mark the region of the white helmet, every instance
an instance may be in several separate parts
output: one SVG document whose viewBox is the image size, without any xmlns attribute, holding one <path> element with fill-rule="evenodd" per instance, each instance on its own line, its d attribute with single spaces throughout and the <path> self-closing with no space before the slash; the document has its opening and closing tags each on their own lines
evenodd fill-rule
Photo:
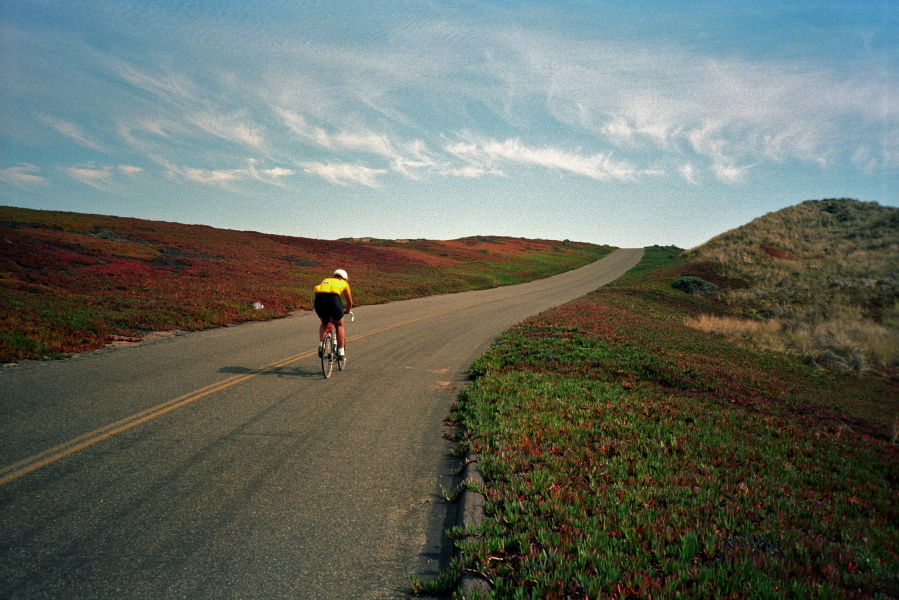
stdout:
<svg viewBox="0 0 899 600">
<path fill-rule="evenodd" d="M 343 278 L 341 279 L 348 280 L 348 276 L 345 270 L 341 269 L 338 269 L 334 271 L 333 276 Z"/>
</svg>

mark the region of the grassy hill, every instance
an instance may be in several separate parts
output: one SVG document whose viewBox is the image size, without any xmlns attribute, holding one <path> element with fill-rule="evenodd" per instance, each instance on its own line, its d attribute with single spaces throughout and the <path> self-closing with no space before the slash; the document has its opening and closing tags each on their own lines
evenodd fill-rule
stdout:
<svg viewBox="0 0 899 600">
<path fill-rule="evenodd" d="M 587 264 L 610 252 L 610 248 L 569 242 L 492 237 L 475 237 L 449 241 L 319 240 L 116 217 L 0 207 L 0 362 L 57 357 L 97 348 L 116 340 L 138 340 L 149 332 L 163 330 L 195 330 L 288 315 L 294 311 L 311 309 L 311 287 L 338 267 L 348 270 L 357 304 L 370 304 L 445 292 L 452 292 L 524 282 Z"/>
<path fill-rule="evenodd" d="M 691 326 L 705 319 L 743 323 L 777 321 L 787 332 L 852 321 L 892 330 L 896 298 L 880 295 L 896 279 L 896 210 L 850 201 L 808 202 L 759 219 L 685 255 L 671 248 L 649 248 L 641 264 L 617 281 L 579 299 L 536 316 L 507 332 L 473 367 L 474 382 L 463 393 L 452 414 L 460 432 L 459 451 L 474 451 L 485 479 L 486 521 L 470 529 L 450 532 L 461 552 L 450 570 L 435 582 L 413 581 L 413 587 L 436 590 L 465 571 L 478 573 L 491 584 L 490 599 L 642 598 L 899 598 L 899 380 L 821 367 L 823 362 L 795 351 L 774 351 L 733 333 L 724 334 Z"/>
<path fill-rule="evenodd" d="M 727 232 L 686 254 L 697 274 L 712 269 L 717 277 L 726 279 L 723 300 L 735 308 L 728 316 L 702 315 L 690 323 L 704 330 L 724 333 L 735 339 L 803 357 L 811 363 L 834 369 L 861 371 L 872 370 L 895 374 L 899 368 L 899 209 L 844 199 L 807 202 L 758 218 L 745 226 Z"/>
</svg>

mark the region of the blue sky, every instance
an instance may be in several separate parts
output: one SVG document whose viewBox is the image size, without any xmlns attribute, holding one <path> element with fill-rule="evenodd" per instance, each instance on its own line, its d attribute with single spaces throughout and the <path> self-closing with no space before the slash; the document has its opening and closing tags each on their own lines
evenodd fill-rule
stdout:
<svg viewBox="0 0 899 600">
<path fill-rule="evenodd" d="M 893 0 L 799 1 L 625 1 L 185 0 L 0 0 L 0 205 L 117 215 L 317 238 L 361 237 L 449 239 L 476 234 L 575 240 L 628 247 L 667 243 L 690 248 L 766 213 L 810 199 L 849 197 L 899 207 L 899 4 Z"/>
</svg>

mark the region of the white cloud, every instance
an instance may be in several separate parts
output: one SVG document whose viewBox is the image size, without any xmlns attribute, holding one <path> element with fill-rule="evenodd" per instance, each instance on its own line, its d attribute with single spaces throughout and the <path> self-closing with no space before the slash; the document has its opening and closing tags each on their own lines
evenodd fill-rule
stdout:
<svg viewBox="0 0 899 600">
<path fill-rule="evenodd" d="M 49 180 L 37 174 L 41 172 L 41 167 L 28 163 L 21 163 L 17 166 L 0 169 L 0 181 L 14 185 L 21 188 L 36 185 L 46 185 Z"/>
<path fill-rule="evenodd" d="M 264 169 L 257 169 L 256 165 L 258 161 L 255 159 L 247 159 L 248 166 L 247 171 L 249 178 L 274 185 L 280 185 L 280 179 L 295 174 L 294 170 L 282 167 L 276 167 Z"/>
<path fill-rule="evenodd" d="M 846 163 L 871 176 L 899 168 L 899 102 L 889 70 L 839 71 L 819 57 L 774 60 L 733 52 L 728 57 L 689 49 L 702 47 L 701 41 L 628 41 L 586 30 L 567 38 L 564 27 L 545 27 L 528 18 L 498 19 L 493 11 L 461 18 L 438 7 L 428 17 L 411 7 L 403 26 L 392 20 L 361 24 L 352 42 L 314 31 L 298 32 L 293 21 L 232 21 L 228 14 L 203 22 L 204 36 L 188 35 L 181 16 L 164 7 L 141 14 L 161 17 L 116 22 L 137 44 L 127 60 L 97 51 L 109 45 L 83 43 L 77 56 L 58 63 L 74 70 L 58 87 L 55 103 L 41 100 L 42 88 L 34 87 L 30 138 L 46 144 L 48 126 L 82 153 L 67 164 L 96 158 L 82 149 L 119 153 L 110 163 L 133 161 L 136 153 L 157 163 L 170 178 L 228 188 L 244 181 L 286 186 L 298 170 L 337 184 L 379 187 L 391 172 L 408 179 L 510 177 L 526 168 L 576 175 L 598 181 L 634 181 L 664 174 L 697 185 L 716 180 L 733 184 L 759 178 L 768 163 L 811 165 L 826 169 Z M 100 188 L 139 174 L 148 181 L 155 175 L 131 166 L 105 167 L 84 162 L 64 171 L 76 181 Z M 2 180 L 19 186 L 46 183 L 38 168 L 23 164 L 0 172 Z M 67 105 L 95 115 L 74 119 Z M 140 41 L 154 43 L 154 51 L 141 55 Z M 100 137 L 117 127 L 118 137 Z M 84 38 L 106 33 L 102 26 Z M 50 42 L 34 37 L 36 48 Z M 131 23 L 146 22 L 146 31 Z"/>
<path fill-rule="evenodd" d="M 899 111 L 883 108 L 899 106 L 898 91 L 874 71 L 840 75 L 831 67 L 811 60 L 718 58 L 662 43 L 609 42 L 602 40 L 571 40 L 531 31 L 511 31 L 499 35 L 507 49 L 495 66 L 505 85 L 486 92 L 502 98 L 511 115 L 545 97 L 548 112 L 577 132 L 588 132 L 624 151 L 624 156 L 647 156 L 647 151 L 673 158 L 696 154 L 695 168 L 712 170 L 721 180 L 738 181 L 748 173 L 744 165 L 795 160 L 825 168 L 853 152 L 857 137 L 866 137 L 876 129 L 899 132 Z M 894 144 L 879 148 L 884 166 L 899 147 Z M 857 123 L 868 123 L 871 131 L 859 132 Z M 701 137 L 712 143 L 697 143 Z"/>
<path fill-rule="evenodd" d="M 611 180 L 630 181 L 640 175 L 661 174 L 658 170 L 639 170 L 627 162 L 614 160 L 610 153 L 585 154 L 551 147 L 531 147 L 522 143 L 520 139 L 512 138 L 503 141 L 487 139 L 449 144 L 445 147 L 446 151 L 483 169 L 483 165 L 494 168 L 497 163 L 515 164 L 542 167 L 552 171 L 562 171 L 584 176 L 601 181 Z"/>
<path fill-rule="evenodd" d="M 262 170 L 261 173 L 266 176 L 272 178 L 278 178 L 292 175 L 296 172 L 290 169 L 278 167 L 277 168 L 267 169 Z"/>
<path fill-rule="evenodd" d="M 281 178 L 293 175 L 295 171 L 281 167 L 277 167 L 265 169 L 258 169 L 256 165 L 258 161 L 254 159 L 246 159 L 246 168 L 216 169 L 207 169 L 185 166 L 179 166 L 165 161 L 161 161 L 167 176 L 173 178 L 181 178 L 187 181 L 209 185 L 214 185 L 227 187 L 231 184 L 243 181 L 258 181 L 273 185 L 278 185 Z"/>
<path fill-rule="evenodd" d="M 166 171 L 167 176 L 175 178 L 179 177 L 188 181 L 211 185 L 224 185 L 244 179 L 246 172 L 244 169 L 205 169 L 181 166 L 169 165 Z"/>
<path fill-rule="evenodd" d="M 441 174 L 460 177 L 468 178 L 472 179 L 479 178 L 486 175 L 492 175 L 503 176 L 502 171 L 495 169 L 488 169 L 471 165 L 466 166 L 449 168 L 441 172 Z"/>
<path fill-rule="evenodd" d="M 289 130 L 297 136 L 322 148 L 342 153 L 353 152 L 361 152 L 374 155 L 388 160 L 392 170 L 412 179 L 420 179 L 425 171 L 433 170 L 439 163 L 424 141 L 417 139 L 408 141 L 391 138 L 388 134 L 374 131 L 360 125 L 352 130 L 342 130 L 333 134 L 329 133 L 322 127 L 312 127 L 303 115 L 283 108 L 274 109 Z"/>
<path fill-rule="evenodd" d="M 91 164 L 89 165 L 70 167 L 63 167 L 62 170 L 70 177 L 82 183 L 101 190 L 108 190 L 111 183 L 114 172 L 114 168 L 110 166 L 98 166 Z"/>
<path fill-rule="evenodd" d="M 159 76 L 154 76 L 141 71 L 124 61 L 116 58 L 106 57 L 107 67 L 121 79 L 138 89 L 164 100 L 168 103 L 181 106 L 188 104 L 200 103 L 204 92 L 189 78 L 182 74 L 165 73 Z"/>
<path fill-rule="evenodd" d="M 348 104 L 347 96 L 356 90 L 358 103 L 371 107 L 376 103 L 379 113 L 400 124 L 412 121 L 403 111 L 406 89 L 434 100 L 430 110 L 437 117 L 467 117 L 466 108 L 477 102 L 509 125 L 509 134 L 491 145 L 483 144 L 467 152 L 462 146 L 443 147 L 446 152 L 469 163 L 468 174 L 491 163 L 533 164 L 599 179 L 633 180 L 641 172 L 658 173 L 651 165 L 690 162 L 693 171 L 687 180 L 698 182 L 704 172 L 729 183 L 743 182 L 756 167 L 795 160 L 825 168 L 854 152 L 852 120 L 883 124 L 892 131 L 899 131 L 899 115 L 882 108 L 898 104 L 895 92 L 867 74 L 843 77 L 813 60 L 768 60 L 704 55 L 670 43 L 614 42 L 597 39 L 576 41 L 530 29 L 474 26 L 456 22 L 452 24 L 452 35 L 478 42 L 457 53 L 444 52 L 433 40 L 435 29 L 426 27 L 394 32 L 405 45 L 422 53 L 424 68 L 407 71 L 373 67 L 394 54 L 371 52 L 363 59 L 371 68 L 363 87 L 343 86 L 331 105 Z M 409 155 L 398 140 L 356 128 L 332 134 L 298 116 L 293 129 L 323 148 L 339 151 L 354 149 L 388 157 Z M 460 167 L 443 165 L 445 158 L 432 155 L 405 170 L 400 162 L 391 163 L 393 169 L 405 173 L 428 169 L 447 174 Z M 592 145 L 614 149 L 591 154 L 559 149 L 571 145 L 566 139 L 585 140 Z M 343 49 L 335 77 L 340 80 L 344 68 L 363 58 Z M 887 165 L 899 152 L 899 145 L 879 147 L 878 165 Z M 542 144 L 513 144 L 534 134 L 541 134 Z M 547 124 L 543 119 L 549 115 L 565 125 Z M 560 142 L 545 138 L 551 130 Z M 449 131 L 431 131 L 438 137 Z"/>
<path fill-rule="evenodd" d="M 264 140 L 262 132 L 262 127 L 254 123 L 246 117 L 245 110 L 232 114 L 223 114 L 211 111 L 197 113 L 187 116 L 186 119 L 202 130 L 221 139 L 251 147 L 260 150 L 264 145 Z"/>
<path fill-rule="evenodd" d="M 106 165 L 99 165 L 92 163 L 88 163 L 83 165 L 68 167 L 62 167 L 61 170 L 73 179 L 79 182 L 104 191 L 112 191 L 116 180 L 116 174 L 132 177 L 142 173 L 144 169 L 136 166 L 123 164 L 118 166 Z"/>
<path fill-rule="evenodd" d="M 80 145 L 90 149 L 105 152 L 106 148 L 100 143 L 91 138 L 79 125 L 73 122 L 58 118 L 45 114 L 38 114 L 38 119 L 55 130 L 62 135 L 71 139 Z"/>
<path fill-rule="evenodd" d="M 747 173 L 754 167 L 751 165 L 738 166 L 733 164 L 729 164 L 725 162 L 715 162 L 711 167 L 714 174 L 719 180 L 725 183 L 741 183 L 745 181 Z"/>
<path fill-rule="evenodd" d="M 210 141 L 208 136 L 255 151 L 266 151 L 266 128 L 252 117 L 251 109 L 259 100 L 242 96 L 234 87 L 233 78 L 223 77 L 214 86 L 204 87 L 187 74 L 158 69 L 158 73 L 145 72 L 135 66 L 114 58 L 106 58 L 107 68 L 127 86 L 133 86 L 138 90 L 134 95 L 142 99 L 127 103 L 114 117 L 119 137 L 136 150 L 149 155 L 171 155 L 172 151 L 182 148 L 196 148 L 202 144 L 209 147 Z"/>
<path fill-rule="evenodd" d="M 692 184 L 698 184 L 697 177 L 696 168 L 691 164 L 685 164 L 680 167 L 679 171 L 684 180 Z"/>
<path fill-rule="evenodd" d="M 360 165 L 344 163 L 332 163 L 310 162 L 301 165 L 306 173 L 317 175 L 337 185 L 348 185 L 354 183 L 374 188 L 381 187 L 377 178 L 390 172 L 383 169 L 374 169 Z"/>
</svg>

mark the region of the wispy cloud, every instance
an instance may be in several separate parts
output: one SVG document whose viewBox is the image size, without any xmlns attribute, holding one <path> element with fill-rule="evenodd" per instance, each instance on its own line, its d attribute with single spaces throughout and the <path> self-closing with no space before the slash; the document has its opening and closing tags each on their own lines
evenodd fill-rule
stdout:
<svg viewBox="0 0 899 600">
<path fill-rule="evenodd" d="M 332 183 L 339 185 L 359 184 L 373 188 L 381 187 L 378 178 L 390 172 L 384 169 L 375 169 L 361 165 L 344 163 L 332 163 L 310 162 L 301 165 L 306 173 L 316 175 L 323 178 Z"/>
<path fill-rule="evenodd" d="M 112 191 L 118 175 L 130 178 L 138 175 L 145 170 L 141 167 L 124 164 L 115 166 L 111 165 L 98 165 L 94 163 L 89 163 L 81 165 L 59 168 L 71 178 L 81 183 L 103 191 Z"/>
<path fill-rule="evenodd" d="M 211 185 L 225 185 L 239 181 L 245 178 L 246 171 L 242 169 L 204 169 L 192 167 L 169 165 L 166 171 L 167 175 L 172 178 L 182 178 L 188 181 Z"/>
<path fill-rule="evenodd" d="M 502 140 L 487 139 L 455 143 L 447 146 L 446 150 L 462 159 L 481 165 L 513 164 L 542 167 L 552 171 L 561 171 L 583 176 L 602 181 L 610 180 L 631 181 L 640 175 L 660 175 L 661 171 L 654 169 L 639 170 L 626 161 L 616 161 L 610 153 L 583 154 L 578 152 L 550 147 L 531 147 L 522 143 L 519 138 Z"/>
<path fill-rule="evenodd" d="M 256 159 L 247 159 L 247 167 L 224 169 L 208 169 L 186 166 L 180 166 L 163 160 L 162 164 L 168 177 L 176 179 L 182 179 L 190 182 L 210 185 L 227 187 L 231 184 L 243 181 L 257 181 L 272 185 L 279 185 L 283 178 L 294 174 L 295 170 L 279 167 L 258 169 Z"/>
<path fill-rule="evenodd" d="M 46 185 L 49 183 L 46 178 L 38 174 L 42 170 L 40 166 L 28 163 L 22 163 L 17 166 L 0 169 L 0 181 L 8 183 L 20 188 L 25 188 L 37 185 Z"/>
<path fill-rule="evenodd" d="M 651 151 L 671 156 L 696 155 L 695 168 L 707 168 L 723 181 L 738 182 L 748 171 L 747 165 L 796 160 L 819 166 L 831 165 L 838 157 L 852 154 L 859 140 L 878 130 L 899 132 L 899 111 L 882 108 L 899 104 L 896 88 L 885 83 L 880 74 L 863 72 L 842 76 L 811 61 L 767 60 L 702 55 L 670 44 L 597 41 L 574 41 L 533 31 L 509 31 L 493 36 L 504 41 L 507 49 L 494 71 L 503 73 L 504 86 L 492 91 L 514 112 L 518 106 L 533 106 L 533 98 L 545 98 L 548 112 L 577 132 L 587 132 L 621 150 L 625 156 Z M 884 162 L 899 149 L 894 135 L 880 150 Z M 867 131 L 858 131 L 857 123 L 867 123 Z"/>
<path fill-rule="evenodd" d="M 434 171 L 438 166 L 439 160 L 422 139 L 407 140 L 393 138 L 386 133 L 374 131 L 363 126 L 358 127 L 353 130 L 341 130 L 331 134 L 323 127 L 312 126 L 304 116 L 296 112 L 279 107 L 274 110 L 282 121 L 294 135 L 321 148 L 340 153 L 359 152 L 386 159 L 392 170 L 411 179 L 420 179 L 425 173 Z"/>
<path fill-rule="evenodd" d="M 698 184 L 696 172 L 696 168 L 691 164 L 688 163 L 681 166 L 678 170 L 681 175 L 686 182 L 696 185 Z"/>
<path fill-rule="evenodd" d="M 264 144 L 263 128 L 248 118 L 245 111 L 241 111 L 231 114 L 223 114 L 211 111 L 187 115 L 186 119 L 201 130 L 218 138 L 257 149 L 263 148 Z"/>
<path fill-rule="evenodd" d="M 101 190 L 108 190 L 115 172 L 114 167 L 110 166 L 83 165 L 83 166 L 64 167 L 60 169 L 73 179 L 82 183 Z"/>
<path fill-rule="evenodd" d="M 605 181 L 632 182 L 644 177 L 671 174 L 698 185 L 712 178 L 731 184 L 745 182 L 767 164 L 796 160 L 824 168 L 841 158 L 867 172 L 890 167 L 899 153 L 896 133 L 880 146 L 862 143 L 845 127 L 851 120 L 886 123 L 890 131 L 899 131 L 899 115 L 883 110 L 884 102 L 873 102 L 885 89 L 865 79 L 852 83 L 808 64 L 714 57 L 686 50 L 673 44 L 576 39 L 532 29 L 466 21 L 449 23 L 434 19 L 414 28 L 397 28 L 387 34 L 396 44 L 347 46 L 318 44 L 302 45 L 276 28 L 262 38 L 238 36 L 251 65 L 254 54 L 284 57 L 258 73 L 193 66 L 181 72 L 168 65 L 141 66 L 110 56 L 99 60 L 137 96 L 153 99 L 143 111 L 140 103 L 116 115 L 119 138 L 155 161 L 192 167 L 165 168 L 168 174 L 191 181 L 220 185 L 258 178 L 246 169 L 226 166 L 237 158 L 230 143 L 261 159 L 281 161 L 280 169 L 299 164 L 303 171 L 340 185 L 377 185 L 386 170 L 417 181 L 434 175 L 473 178 L 500 174 L 508 176 L 511 165 L 535 167 Z M 42 121 L 81 145 L 99 150 L 106 147 L 76 123 L 44 115 Z M 496 122 L 490 134 L 469 122 L 468 106 L 482 105 Z M 464 51 L 448 52 L 434 38 L 469 41 Z M 409 101 L 409 91 L 426 105 L 418 107 Z M 316 149 L 297 151 L 296 141 Z M 459 144 L 446 144 L 445 139 L 461 138 Z M 207 159 L 207 165 L 196 164 L 198 155 Z M 690 164 L 689 174 L 676 165 Z"/>
<path fill-rule="evenodd" d="M 137 175 L 143 172 L 144 168 L 131 165 L 119 165 L 117 168 L 120 173 L 131 176 Z"/>
<path fill-rule="evenodd" d="M 104 56 L 102 60 L 107 68 L 125 82 L 137 89 L 147 93 L 169 104 L 182 106 L 193 104 L 202 103 L 203 90 L 184 74 L 165 70 L 158 74 L 152 74 L 116 57 Z"/>
<path fill-rule="evenodd" d="M 342 86 L 333 101 L 342 106 L 355 90 L 359 105 L 374 106 L 372 89 L 377 89 L 377 110 L 397 123 L 406 124 L 413 121 L 403 108 L 408 105 L 403 93 L 410 85 L 434 98 L 433 112 L 444 116 L 443 123 L 466 120 L 466 107 L 478 102 L 504 121 L 511 135 L 475 145 L 465 157 L 468 174 L 477 173 L 478 165 L 528 164 L 603 180 L 634 181 L 642 174 L 660 174 L 659 164 L 691 162 L 692 171 L 687 180 L 696 183 L 712 178 L 731 184 L 745 182 L 768 164 L 795 161 L 823 168 L 852 156 L 871 131 L 859 132 L 852 125 L 859 122 L 899 133 L 899 113 L 882 108 L 899 102 L 896 91 L 869 72 L 842 76 L 810 60 L 770 60 L 712 56 L 664 42 L 624 42 L 567 39 L 558 35 L 514 27 L 453 25 L 454 36 L 479 42 L 462 53 L 445 53 L 431 40 L 434 30 L 425 27 L 394 34 L 421 54 L 426 67 L 402 72 L 384 68 L 365 71 L 373 74 L 362 87 Z M 428 169 L 459 173 L 460 165 L 445 165 L 446 157 L 429 152 L 411 161 L 416 166 L 405 170 L 397 157 L 410 156 L 404 145 L 395 139 L 360 128 L 332 132 L 288 111 L 281 114 L 294 133 L 321 147 L 336 151 L 358 150 L 389 158 L 393 169 L 406 174 Z M 899 149 L 895 133 L 881 147 L 867 146 L 872 158 L 861 163 L 888 168 Z M 366 49 L 365 65 L 401 60 L 395 55 Z M 600 151 L 588 153 L 564 149 L 568 139 L 586 140 Z M 554 127 L 559 141 L 539 141 L 548 127 Z M 344 50 L 338 69 L 354 63 L 352 54 Z M 435 134 L 453 135 L 451 126 Z"/>
<path fill-rule="evenodd" d="M 78 144 L 86 148 L 103 152 L 107 151 L 106 147 L 102 144 L 89 136 L 79 125 L 73 122 L 46 114 L 38 114 L 37 116 L 40 121 L 51 127 L 60 134 L 74 141 Z"/>
</svg>

